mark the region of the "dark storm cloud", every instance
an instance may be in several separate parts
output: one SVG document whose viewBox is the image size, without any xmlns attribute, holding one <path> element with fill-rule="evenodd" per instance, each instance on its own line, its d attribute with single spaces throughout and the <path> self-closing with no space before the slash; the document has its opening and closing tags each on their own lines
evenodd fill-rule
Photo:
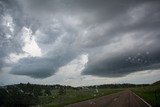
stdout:
<svg viewBox="0 0 160 107">
<path fill-rule="evenodd" d="M 18 64 L 14 65 L 11 73 L 13 74 L 20 75 L 27 75 L 31 77 L 38 78 L 44 78 L 54 74 L 51 73 L 54 72 L 55 69 L 58 69 L 53 67 L 55 66 L 51 63 L 54 62 L 50 59 L 41 58 L 31 57 L 32 58 L 27 58 L 20 60 Z"/>
<path fill-rule="evenodd" d="M 56 43 L 54 44 L 50 43 L 49 41 L 49 44 L 51 44 L 51 47 L 49 48 L 47 53 L 42 57 L 30 57 L 24 58 L 19 60 L 19 62 L 12 65 L 11 74 L 22 75 L 26 75 L 35 78 L 45 78 L 54 75 L 55 71 L 56 73 L 60 67 L 65 65 L 69 62 L 73 60 L 77 55 L 78 54 L 80 54 L 76 48 L 71 44 L 70 45 L 71 40 L 70 39 L 69 41 L 67 36 L 64 36 L 62 40 L 63 41 L 55 41 Z M 44 45 L 46 44 L 46 41 L 43 45 L 41 43 L 39 44 L 43 46 Z M 48 38 L 51 36 L 47 37 L 46 36 L 46 40 Z M 55 45 L 57 46 L 54 46 Z"/>
<path fill-rule="evenodd" d="M 20 20 L 20 18 L 16 16 L 19 14 L 21 14 L 19 7 L 20 6 L 16 3 L 14 3 L 8 0 L 3 0 L 1 1 L 0 2 L 0 23 L 1 21 L 0 26 L 0 69 L 5 66 L 6 66 L 5 62 L 4 61 L 5 57 L 8 57 L 6 56 L 13 52 L 17 53 L 22 52 L 20 42 L 22 41 L 19 41 L 16 35 L 18 31 L 18 27 L 17 28 L 16 30 L 15 28 L 13 32 L 11 27 L 12 27 L 11 23 L 10 25 L 6 22 L 8 21 L 12 22 L 17 20 L 17 23 L 12 26 L 18 26 L 18 25 L 18 23 Z M 10 16 L 12 15 L 13 17 Z M 15 16 L 17 17 L 14 17 Z"/>
<path fill-rule="evenodd" d="M 87 75 L 92 75 L 106 77 L 118 77 L 126 75 L 133 72 L 146 70 L 159 69 L 160 67 L 160 55 L 159 57 L 160 52 L 153 52 L 153 50 L 150 54 L 148 51 L 145 51 L 141 53 L 136 53 L 134 52 L 130 53 L 126 53 L 126 52 L 120 55 L 114 56 L 116 57 L 101 60 L 95 64 L 91 65 L 88 65 L 85 69 L 83 73 Z M 95 58 L 91 59 L 94 60 L 94 59 Z"/>
<path fill-rule="evenodd" d="M 138 4 L 134 7 L 132 7 L 127 10 L 129 14 L 123 13 L 122 14 L 122 18 L 118 17 L 116 22 L 116 27 L 113 27 L 109 32 L 105 32 L 105 35 L 111 35 L 111 37 L 109 37 L 109 42 L 106 43 L 112 44 L 114 42 L 116 43 L 116 41 L 111 41 L 111 39 L 116 38 L 120 38 L 118 39 L 118 43 L 124 35 L 130 32 L 135 33 L 137 33 L 133 35 L 129 37 L 132 37 L 134 41 L 138 41 L 134 44 L 131 43 L 125 44 L 130 46 L 130 44 L 134 45 L 135 46 L 131 47 L 133 49 L 125 49 L 118 52 L 112 55 L 108 58 L 106 58 L 107 54 L 106 52 L 105 56 L 103 53 L 95 53 L 101 55 L 102 55 L 102 59 L 97 61 L 96 61 L 95 57 L 91 56 L 90 55 L 88 65 L 84 70 L 83 74 L 99 76 L 103 76 L 114 77 L 123 76 L 136 71 L 139 71 L 151 69 L 159 69 L 160 67 L 160 46 L 159 48 L 160 34 L 159 30 L 160 26 L 160 22 L 159 18 L 160 16 L 159 9 L 160 11 L 159 4 L 156 4 L 156 2 L 148 2 L 150 3 Z M 98 38 L 100 39 L 98 41 L 96 37 L 96 42 L 99 42 L 96 44 L 100 44 L 104 45 L 107 40 Z M 93 43 L 93 41 L 90 42 L 94 44 L 94 46 L 98 46 L 97 45 Z M 119 48 L 119 46 L 116 46 L 112 48 Z M 151 53 L 147 55 L 146 56 L 146 52 Z M 147 45 L 147 43 L 150 43 L 151 41 L 152 43 Z M 126 41 L 122 41 L 127 43 L 127 38 Z M 138 57 L 137 54 L 141 54 Z M 123 43 L 122 44 L 121 48 L 123 47 Z"/>
<path fill-rule="evenodd" d="M 0 25 L 1 35 L 1 39 L 0 44 L 5 43 L 8 45 L 1 45 L 0 49 L 1 67 L 2 68 L 4 63 L 4 59 L 11 53 L 17 53 L 17 55 L 23 52 L 23 47 L 25 43 L 21 41 L 21 32 L 23 27 L 29 28 L 32 32 L 32 35 L 41 49 L 43 54 L 41 57 L 28 57 L 20 59 L 17 63 L 12 64 L 11 74 L 13 74 L 30 76 L 36 78 L 44 78 L 53 75 L 61 67 L 67 64 L 80 55 L 84 54 L 88 54 L 88 62 L 82 74 L 86 75 L 90 75 L 110 77 L 114 77 L 123 76 L 136 71 L 152 69 L 160 69 L 160 48 L 159 44 L 160 40 L 160 1 L 156 0 L 155 1 L 149 0 L 101 0 L 31 0 L 18 0 L 14 1 L 8 0 L 1 2 L 2 7 L 1 10 L 1 19 L 5 14 L 9 14 L 13 19 L 15 32 L 12 35 L 8 27 L 9 26 Z M 11 38 L 7 40 L 5 34 L 11 34 Z"/>
<path fill-rule="evenodd" d="M 62 51 L 64 50 L 58 50 L 58 53 L 54 52 L 54 55 L 52 55 L 53 53 L 52 51 L 47 54 L 47 57 L 39 58 L 41 57 L 30 57 L 21 59 L 18 63 L 13 65 L 11 72 L 11 74 L 21 75 L 25 75 L 35 78 L 44 78 L 54 75 L 54 74 L 59 68 L 59 67 L 63 66 L 67 63 L 75 58 L 75 53 L 73 52 L 69 52 L 73 50 L 70 50 L 66 47 L 69 50 Z"/>
</svg>

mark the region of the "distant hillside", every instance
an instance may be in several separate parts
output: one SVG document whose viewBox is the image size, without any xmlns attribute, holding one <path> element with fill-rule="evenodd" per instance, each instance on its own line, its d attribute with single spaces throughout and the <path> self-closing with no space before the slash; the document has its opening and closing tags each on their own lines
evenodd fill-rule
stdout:
<svg viewBox="0 0 160 107">
<path fill-rule="evenodd" d="M 160 79 L 159 81 L 152 83 L 152 85 L 160 85 Z"/>
</svg>

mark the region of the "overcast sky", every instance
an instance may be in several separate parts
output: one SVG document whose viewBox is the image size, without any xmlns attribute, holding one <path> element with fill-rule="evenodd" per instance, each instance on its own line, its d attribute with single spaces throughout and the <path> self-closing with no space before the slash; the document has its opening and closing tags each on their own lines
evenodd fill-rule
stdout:
<svg viewBox="0 0 160 107">
<path fill-rule="evenodd" d="M 41 84 L 57 84 L 77 86 L 86 85 L 120 83 L 151 83 L 160 79 L 160 0 L 0 0 L 0 85 L 12 84 L 26 82 Z"/>
</svg>

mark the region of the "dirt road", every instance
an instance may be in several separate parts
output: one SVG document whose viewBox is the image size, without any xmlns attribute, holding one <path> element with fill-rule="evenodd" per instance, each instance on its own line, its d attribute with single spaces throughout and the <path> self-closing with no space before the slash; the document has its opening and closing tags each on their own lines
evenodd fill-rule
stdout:
<svg viewBox="0 0 160 107">
<path fill-rule="evenodd" d="M 73 104 L 72 104 L 65 107 L 152 107 L 148 104 L 144 102 L 146 101 L 142 101 L 144 100 L 140 98 L 139 97 L 129 90 L 124 90 L 126 91 L 123 91 L 109 95 L 98 98 L 85 101 Z"/>
</svg>

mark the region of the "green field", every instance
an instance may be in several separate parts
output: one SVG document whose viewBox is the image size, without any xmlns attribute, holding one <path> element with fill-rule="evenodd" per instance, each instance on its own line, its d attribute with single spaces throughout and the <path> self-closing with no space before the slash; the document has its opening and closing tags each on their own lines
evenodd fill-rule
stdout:
<svg viewBox="0 0 160 107">
<path fill-rule="evenodd" d="M 27 83 L 28 84 L 22 84 L 12 85 L 1 87 L 0 88 L 0 106 L 4 107 L 7 106 L 17 106 L 26 107 L 30 106 L 41 107 L 64 107 L 65 105 L 72 104 L 77 102 L 84 101 L 89 99 L 98 98 L 98 97 L 107 95 L 115 93 L 123 90 L 130 89 L 154 107 L 160 107 L 160 87 L 159 83 L 150 85 L 148 84 L 134 85 L 136 84 L 107 84 L 95 86 L 77 87 L 66 86 L 56 85 L 39 85 Z"/>
<path fill-rule="evenodd" d="M 144 87 L 142 86 L 135 88 L 130 89 L 146 101 L 150 104 L 153 106 L 151 107 L 160 107 L 160 86 L 156 85 L 158 86 L 149 85 L 151 86 L 146 86 Z"/>
<path fill-rule="evenodd" d="M 102 89 L 87 89 L 75 90 L 72 89 L 66 90 L 66 94 L 62 95 L 58 95 L 58 90 L 53 91 L 52 95 L 48 96 L 40 97 L 41 104 L 39 105 L 46 107 L 62 107 L 66 105 L 82 101 L 90 99 L 95 98 L 102 96 L 107 95 L 121 91 L 127 89 L 125 88 L 106 88 Z M 150 104 L 153 106 L 151 107 L 160 107 L 160 87 L 159 85 L 153 86 L 155 85 L 152 85 L 148 86 L 139 86 L 132 88 L 128 88 L 134 92 Z M 98 90 L 98 92 L 96 91 Z"/>
<path fill-rule="evenodd" d="M 48 96 L 41 96 L 40 99 L 41 104 L 39 105 L 46 107 L 62 107 L 66 105 L 82 101 L 90 99 L 95 98 L 106 95 L 121 91 L 123 90 L 119 88 L 120 89 L 111 89 L 107 88 L 109 89 L 86 89 L 74 90 L 72 89 L 66 90 L 66 93 L 62 95 L 60 95 L 58 94 L 58 90 L 54 90 L 52 93 L 52 95 Z"/>
</svg>

